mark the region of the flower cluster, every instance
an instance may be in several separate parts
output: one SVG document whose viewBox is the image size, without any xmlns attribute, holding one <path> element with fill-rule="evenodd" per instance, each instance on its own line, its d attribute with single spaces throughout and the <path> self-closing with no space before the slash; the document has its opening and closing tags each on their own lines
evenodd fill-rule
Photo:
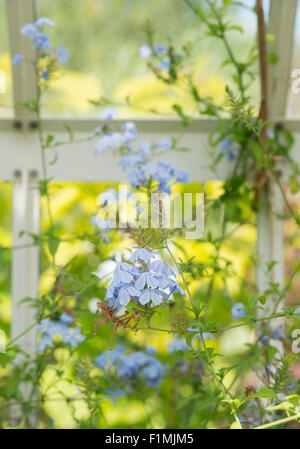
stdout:
<svg viewBox="0 0 300 449">
<path fill-rule="evenodd" d="M 190 348 L 185 342 L 183 339 L 179 338 L 174 340 L 168 345 L 168 351 L 170 354 L 175 352 L 182 351 L 184 352 L 189 350 Z"/>
<path fill-rule="evenodd" d="M 106 375 L 110 376 L 115 375 L 122 380 L 127 381 L 134 379 L 145 380 L 148 387 L 158 387 L 161 382 L 161 378 L 165 374 L 166 368 L 157 358 L 153 357 L 153 354 L 157 351 L 151 347 L 146 347 L 146 353 L 139 351 L 134 352 L 129 354 L 125 354 L 125 348 L 119 344 L 116 349 L 107 351 L 95 358 L 95 362 L 99 368 L 103 370 Z"/>
<path fill-rule="evenodd" d="M 38 346 L 38 351 L 41 352 L 45 351 L 47 347 L 53 344 L 53 339 L 57 336 L 61 336 L 62 342 L 70 344 L 72 348 L 75 348 L 77 345 L 85 340 L 85 337 L 81 333 L 81 329 L 78 327 L 69 327 L 69 325 L 73 323 L 73 318 L 69 315 L 63 312 L 60 316 L 58 322 L 47 318 L 42 320 L 37 326 L 37 330 L 42 331 L 42 334 Z"/>
<path fill-rule="evenodd" d="M 101 133 L 101 136 L 98 141 L 95 147 L 95 153 L 100 154 L 105 152 L 109 150 L 118 150 L 124 148 L 130 151 L 130 144 L 135 141 L 138 135 L 137 129 L 135 123 L 131 121 L 128 121 L 123 124 L 120 129 L 116 131 L 113 127 L 105 125 L 97 127 L 94 133 L 96 134 Z M 117 114 L 112 108 L 108 108 L 101 113 L 100 119 L 106 121 L 112 121 Z"/>
<path fill-rule="evenodd" d="M 221 143 L 220 147 L 224 152 L 226 154 L 229 161 L 232 161 L 236 159 L 238 153 L 239 147 L 238 143 L 231 141 L 227 136 Z"/>
<path fill-rule="evenodd" d="M 118 307 L 127 306 L 131 301 L 142 305 L 151 304 L 156 307 L 169 298 L 174 292 L 178 292 L 185 296 L 185 292 L 175 280 L 175 274 L 168 264 L 158 259 L 157 254 L 144 248 L 141 248 L 134 251 L 128 262 L 122 262 L 115 268 L 112 281 L 107 290 L 105 299 L 110 306 Z"/>
<path fill-rule="evenodd" d="M 138 133 L 135 124 L 130 121 L 123 123 L 120 129 L 116 130 L 111 126 L 105 124 L 96 129 L 96 134 L 100 132 L 101 135 L 95 147 L 95 153 L 100 154 L 109 150 L 116 150 L 121 152 L 119 164 L 124 172 L 126 172 L 126 179 L 134 189 L 138 189 L 142 187 L 148 187 L 155 182 L 156 190 L 168 193 L 171 193 L 171 186 L 179 182 L 185 183 L 189 182 L 188 172 L 174 168 L 167 160 L 161 160 L 155 163 L 151 161 L 153 157 L 173 148 L 175 143 L 168 137 L 160 138 L 156 144 L 152 145 L 148 142 L 141 141 L 137 142 L 137 148 L 133 148 L 133 142 L 137 141 Z M 111 108 L 107 108 L 102 113 L 100 118 L 109 122 L 116 116 L 116 112 Z"/>
<path fill-rule="evenodd" d="M 46 81 L 50 79 L 50 77 L 54 75 L 58 68 L 56 63 L 64 64 L 68 61 L 69 57 L 68 51 L 65 47 L 61 46 L 53 50 L 50 41 L 50 36 L 45 31 L 46 26 L 51 28 L 55 25 L 53 21 L 47 18 L 40 18 L 33 24 L 29 23 L 23 26 L 21 30 L 21 34 L 27 37 L 31 40 L 35 54 L 34 64 L 36 65 L 38 75 L 40 80 Z M 23 57 L 20 53 L 13 56 L 12 65 L 18 65 L 23 59 Z"/>
<path fill-rule="evenodd" d="M 132 187 L 138 189 L 149 184 L 151 180 L 157 183 L 157 190 L 166 193 L 171 194 L 171 186 L 179 182 L 187 183 L 189 179 L 187 172 L 175 168 L 166 160 L 161 160 L 156 163 L 149 162 L 146 157 L 138 156 L 138 158 L 130 158 L 129 155 L 122 157 L 121 163 L 130 168 L 126 176 L 127 179 Z"/>
</svg>

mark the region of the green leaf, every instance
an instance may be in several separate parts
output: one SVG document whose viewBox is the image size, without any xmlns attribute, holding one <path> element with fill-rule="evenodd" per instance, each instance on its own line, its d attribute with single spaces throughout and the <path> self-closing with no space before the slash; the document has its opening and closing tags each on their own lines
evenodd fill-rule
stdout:
<svg viewBox="0 0 300 449">
<path fill-rule="evenodd" d="M 51 237 L 48 241 L 48 246 L 50 253 L 54 256 L 56 254 L 58 247 L 60 243 L 60 239 L 59 239 L 55 237 Z"/>
<path fill-rule="evenodd" d="M 279 410 L 294 411 L 295 407 L 294 406 L 291 402 L 287 401 L 283 401 L 282 403 L 273 406 L 269 406 L 268 405 L 267 410 Z"/>
<path fill-rule="evenodd" d="M 266 37 L 267 41 L 270 42 L 274 42 L 276 37 L 274 34 L 270 33 L 268 33 Z"/>
<path fill-rule="evenodd" d="M 69 136 L 71 143 L 74 139 L 74 135 L 73 132 L 71 128 L 68 124 L 63 124 L 64 127 L 69 135 Z"/>
<path fill-rule="evenodd" d="M 261 161 L 262 157 L 262 148 L 260 144 L 255 140 L 251 140 L 250 143 L 250 145 L 253 155 L 257 161 Z"/>
<path fill-rule="evenodd" d="M 228 30 L 235 30 L 241 32 L 239 33 L 244 33 L 244 29 L 241 27 L 237 25 L 233 25 L 229 27 Z"/>
<path fill-rule="evenodd" d="M 182 124 L 184 127 L 188 126 L 189 122 L 190 122 L 190 118 L 185 115 L 181 106 L 177 104 L 173 104 L 172 106 L 173 110 L 177 113 L 182 120 Z"/>
<path fill-rule="evenodd" d="M 259 391 L 248 396 L 247 397 L 244 402 L 255 398 L 268 399 L 277 399 L 277 396 L 275 392 L 271 389 L 266 387 L 262 387 Z"/>
<path fill-rule="evenodd" d="M 242 405 L 242 401 L 241 403 L 238 399 L 225 399 L 221 401 L 223 402 L 221 403 L 225 403 L 231 407 L 232 409 L 236 410 Z"/>
<path fill-rule="evenodd" d="M 276 64 L 278 60 L 278 57 L 276 53 L 271 52 L 270 54 L 269 52 L 268 58 L 270 63 L 272 64 Z"/>
<path fill-rule="evenodd" d="M 30 100 L 23 103 L 22 104 L 27 110 L 32 111 L 36 111 L 34 112 L 38 111 L 38 103 L 37 101 L 33 99 L 34 100 Z"/>
<path fill-rule="evenodd" d="M 54 157 L 49 163 L 49 165 L 53 165 L 57 162 L 58 158 L 58 155 L 57 150 L 56 152 L 53 148 L 54 156 Z"/>
<path fill-rule="evenodd" d="M 232 0 L 223 0 L 223 3 L 224 7 L 228 7 L 232 2 Z"/>
<path fill-rule="evenodd" d="M 262 295 L 258 297 L 257 300 L 259 302 L 264 305 L 266 303 L 267 297 L 266 295 Z"/>
<path fill-rule="evenodd" d="M 41 197 L 44 196 L 46 196 L 48 192 L 48 180 L 41 180 L 39 183 L 39 189 Z"/>
<path fill-rule="evenodd" d="M 45 146 L 48 147 L 50 146 L 54 139 L 54 136 L 52 135 L 47 135 L 46 142 L 45 141 Z"/>
</svg>

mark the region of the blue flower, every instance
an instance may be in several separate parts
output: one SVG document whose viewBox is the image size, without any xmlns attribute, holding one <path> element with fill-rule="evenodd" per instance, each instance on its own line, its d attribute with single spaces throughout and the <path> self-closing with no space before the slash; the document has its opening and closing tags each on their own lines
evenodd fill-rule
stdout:
<svg viewBox="0 0 300 449">
<path fill-rule="evenodd" d="M 152 54 L 152 50 L 150 46 L 148 45 L 144 45 L 142 46 L 141 46 L 139 50 L 140 54 L 140 57 L 143 58 L 149 58 Z"/>
<path fill-rule="evenodd" d="M 235 143 L 230 140 L 228 136 L 224 138 L 220 146 L 222 150 L 226 150 L 227 152 L 227 156 L 230 162 L 237 158 Z"/>
<path fill-rule="evenodd" d="M 43 331 L 47 334 L 52 338 L 58 335 L 62 335 L 69 329 L 64 324 L 57 321 L 54 321 L 47 318 L 48 319 L 45 319 L 41 320 L 40 324 L 37 325 L 37 329 L 41 331 Z"/>
<path fill-rule="evenodd" d="M 139 167 L 134 167 L 131 171 L 127 173 L 126 178 L 132 187 L 136 188 L 137 189 L 143 185 L 146 185 L 148 181 L 148 178 L 146 174 L 145 170 Z"/>
<path fill-rule="evenodd" d="M 286 388 L 288 391 L 294 389 L 297 385 L 297 380 L 295 380 L 291 382 Z"/>
<path fill-rule="evenodd" d="M 103 230 L 108 230 L 112 228 L 112 224 L 110 220 L 108 219 L 102 219 L 97 216 L 93 216 L 92 219 L 92 226 L 98 227 Z"/>
<path fill-rule="evenodd" d="M 176 182 L 187 183 L 189 182 L 189 175 L 186 171 L 177 169 L 173 169 L 172 173 L 176 181 Z"/>
<path fill-rule="evenodd" d="M 137 259 L 138 260 L 146 262 L 148 261 L 155 256 L 153 253 L 148 250 L 144 248 L 140 248 L 136 250 L 135 250 L 131 256 L 129 260 L 134 263 Z"/>
<path fill-rule="evenodd" d="M 163 60 L 159 62 L 156 65 L 156 69 L 161 71 L 165 70 L 169 70 L 170 66 L 170 61 L 168 60 Z"/>
<path fill-rule="evenodd" d="M 137 351 L 126 355 L 122 349 L 122 351 L 118 350 L 114 350 L 106 351 L 94 359 L 98 367 L 102 369 L 107 375 L 116 374 L 118 378 L 122 379 L 124 381 L 129 381 L 135 379 L 144 379 L 149 387 L 156 387 L 160 384 L 162 376 L 165 374 L 166 369 L 159 360 L 152 356 L 151 354 L 147 353 L 146 354 L 141 351 Z"/>
<path fill-rule="evenodd" d="M 131 121 L 127 121 L 129 122 L 125 122 L 122 128 L 124 136 L 124 138 L 127 143 L 132 141 L 136 139 L 138 135 L 138 132 L 135 123 Z"/>
<path fill-rule="evenodd" d="M 163 150 L 169 150 L 172 146 L 173 144 L 172 139 L 171 139 L 168 137 L 164 137 L 159 139 L 155 147 L 156 149 Z"/>
<path fill-rule="evenodd" d="M 169 286 L 170 290 L 170 294 L 176 293 L 180 293 L 181 294 L 185 297 L 186 297 L 186 294 L 183 288 L 176 282 L 171 280 Z"/>
<path fill-rule="evenodd" d="M 139 142 L 139 148 L 136 152 L 131 143 L 137 139 L 138 133 L 136 126 L 133 122 L 129 121 L 123 124 L 121 130 L 117 131 L 110 130 L 102 134 L 96 145 L 95 150 L 96 154 L 102 153 L 108 150 L 123 150 L 118 163 L 122 166 L 122 170 L 127 172 L 125 178 L 133 188 L 138 189 L 143 186 L 148 186 L 153 183 L 158 183 L 154 186 L 156 190 L 170 194 L 172 190 L 171 186 L 178 182 L 189 183 L 189 177 L 187 172 L 175 168 L 166 160 L 161 160 L 155 163 L 151 162 L 152 149 L 150 142 Z M 165 151 L 173 147 L 173 141 L 168 137 L 160 138 L 152 151 L 159 150 Z M 111 119 L 113 114 L 112 108 L 107 108 L 102 117 L 104 119 Z M 104 127 L 99 127 L 94 131 L 94 135 L 103 131 Z"/>
<path fill-rule="evenodd" d="M 268 372 L 265 366 L 262 366 L 262 369 L 264 377 L 268 380 L 268 376 L 269 378 L 268 373 Z M 269 364 L 268 367 L 269 369 Z"/>
<path fill-rule="evenodd" d="M 44 70 L 41 74 L 41 78 L 45 80 L 48 80 L 49 76 L 49 74 L 47 70 L 45 72 Z"/>
<path fill-rule="evenodd" d="M 145 154 L 128 154 L 130 155 L 121 156 L 120 162 L 125 170 L 127 168 L 131 168 L 129 172 L 127 173 L 126 178 L 134 188 L 138 188 L 144 185 L 147 185 L 153 180 L 159 183 L 157 190 L 162 192 L 171 193 L 171 185 L 177 182 L 182 182 L 187 183 L 189 179 L 188 173 L 182 170 L 178 170 L 171 166 L 170 161 L 162 160 L 156 163 L 150 162 L 146 163 L 147 159 Z M 164 140 L 159 143 L 159 148 L 167 149 L 171 143 L 166 137 Z"/>
<path fill-rule="evenodd" d="M 120 158 L 119 163 L 122 167 L 122 169 L 123 171 L 129 168 L 134 167 L 139 164 L 145 164 L 146 160 L 145 156 L 141 154 L 125 154 L 127 155 L 122 155 Z"/>
<path fill-rule="evenodd" d="M 141 296 L 140 295 L 140 292 L 135 287 L 126 285 L 126 286 L 121 287 L 118 293 L 118 300 L 120 304 L 124 306 L 128 305 L 128 304 L 132 298 Z"/>
<path fill-rule="evenodd" d="M 21 34 L 24 36 L 26 36 L 33 40 L 34 37 L 38 31 L 37 31 L 36 27 L 32 24 L 28 23 L 29 24 L 25 24 L 21 29 Z"/>
<path fill-rule="evenodd" d="M 252 368 L 255 373 L 257 376 L 258 377 L 260 377 L 258 373 L 258 371 L 255 365 L 252 365 Z"/>
<path fill-rule="evenodd" d="M 95 148 L 95 153 L 98 154 L 102 153 L 108 150 L 121 148 L 125 144 L 125 140 L 124 135 L 118 132 L 113 132 L 111 133 L 103 134 L 98 141 Z"/>
<path fill-rule="evenodd" d="M 195 340 L 199 340 L 202 341 L 200 332 L 199 331 L 199 327 L 189 327 L 188 326 L 187 331 L 195 333 L 192 339 L 192 343 L 194 343 Z M 208 332 L 202 332 L 202 336 L 204 340 L 209 339 L 213 339 L 215 338 L 214 335 Z"/>
<path fill-rule="evenodd" d="M 59 318 L 61 322 L 65 324 L 69 324 L 73 322 L 74 321 L 72 317 L 66 313 L 62 313 Z"/>
<path fill-rule="evenodd" d="M 46 333 L 44 333 L 41 337 L 39 342 L 37 348 L 39 352 L 44 352 L 48 346 L 50 346 L 53 342 L 52 338 Z"/>
<path fill-rule="evenodd" d="M 221 142 L 220 147 L 221 145 L 221 149 L 227 149 L 232 148 L 233 144 L 233 142 L 227 137 L 225 137 Z"/>
<path fill-rule="evenodd" d="M 161 382 L 161 378 L 165 373 L 165 369 L 163 365 L 156 359 L 152 358 L 152 360 L 148 362 L 147 366 L 143 368 L 142 373 L 145 377 L 147 384 L 150 388 L 157 387 L 158 387 Z"/>
<path fill-rule="evenodd" d="M 148 355 L 152 355 L 156 353 L 157 353 L 157 349 L 151 346 L 146 346 L 145 349 Z"/>
<path fill-rule="evenodd" d="M 165 45 L 163 44 L 157 44 L 155 47 L 155 52 L 159 55 L 161 55 L 165 53 L 167 49 Z"/>
<path fill-rule="evenodd" d="M 169 162 L 167 161 L 159 161 L 158 163 L 154 164 L 155 163 L 150 163 L 147 165 L 147 169 L 151 177 L 152 177 L 158 182 L 162 184 L 167 185 L 172 180 L 171 171 L 171 166 Z"/>
<path fill-rule="evenodd" d="M 173 340 L 168 346 L 168 351 L 169 353 L 173 353 L 179 351 L 186 351 L 190 349 L 190 348 L 185 342 L 183 339 L 178 338 L 178 339 Z"/>
<path fill-rule="evenodd" d="M 150 142 L 146 142 L 142 141 L 140 143 L 140 151 L 143 155 L 147 155 L 147 156 L 151 154 L 151 146 Z"/>
<path fill-rule="evenodd" d="M 159 260 L 155 260 L 149 264 L 149 270 L 160 273 L 166 276 L 175 276 L 175 274 L 174 272 L 169 266 L 166 262 Z"/>
<path fill-rule="evenodd" d="M 114 271 L 114 282 L 118 284 L 121 283 L 129 283 L 133 280 L 133 276 L 138 274 L 141 272 L 140 271 L 136 266 L 128 264 L 127 262 L 120 262 L 122 263 L 118 264 Z"/>
<path fill-rule="evenodd" d="M 215 337 L 212 333 L 208 332 L 203 332 L 203 335 L 202 333 L 204 340 L 209 339 L 215 339 Z"/>
<path fill-rule="evenodd" d="M 100 368 L 105 371 L 110 369 L 112 366 L 116 365 L 116 362 L 122 359 L 122 352 L 118 350 L 110 350 L 103 353 L 95 358 L 95 361 L 99 368 Z"/>
<path fill-rule="evenodd" d="M 142 290 L 145 286 L 146 285 L 150 288 L 157 288 L 160 284 L 160 276 L 158 276 L 152 273 L 148 272 L 143 272 L 142 275 L 141 273 L 135 283 L 135 287 L 139 290 Z"/>
<path fill-rule="evenodd" d="M 51 19 L 43 17 L 36 20 L 35 25 L 36 27 L 40 27 L 42 28 L 47 25 L 47 26 L 54 27 L 55 24 L 54 23 Z"/>
<path fill-rule="evenodd" d="M 51 47 L 51 45 L 49 41 L 49 36 L 43 33 L 38 32 L 37 31 L 33 37 L 33 42 L 37 48 L 39 48 L 44 50 L 49 51 Z"/>
<path fill-rule="evenodd" d="M 108 108 L 103 109 L 100 115 L 100 119 L 103 120 L 111 121 L 112 120 L 118 115 L 118 112 L 114 109 L 110 107 L 106 107 Z"/>
<path fill-rule="evenodd" d="M 122 262 L 115 268 L 112 281 L 107 290 L 105 298 L 108 301 L 109 305 L 118 309 L 122 306 L 127 306 L 132 301 L 144 305 L 152 302 L 152 306 L 157 306 L 170 297 L 175 292 L 179 292 L 185 296 L 185 292 L 173 278 L 175 274 L 165 263 L 160 261 L 150 262 L 151 259 L 157 257 L 157 254 L 144 248 L 138 248 L 128 260 L 133 263 L 139 261 L 139 267 L 126 262 Z"/>
<path fill-rule="evenodd" d="M 276 340 L 277 339 L 283 341 L 284 341 L 283 327 L 281 326 L 278 327 L 278 328 L 273 331 L 271 337 Z"/>
<path fill-rule="evenodd" d="M 43 332 L 40 341 L 38 345 L 38 349 L 40 352 L 45 350 L 49 346 L 53 343 L 53 338 L 59 335 L 62 337 L 62 342 L 70 343 L 72 347 L 76 347 L 80 343 L 85 340 L 85 337 L 81 335 L 81 331 L 79 327 L 69 328 L 66 323 L 70 323 L 70 317 L 66 321 L 67 314 L 62 314 L 59 321 L 54 321 L 47 318 L 42 320 L 37 326 L 37 330 L 41 331 Z M 65 317 L 62 315 L 66 315 Z"/>
<path fill-rule="evenodd" d="M 237 303 L 233 305 L 231 310 L 232 318 L 235 320 L 243 317 L 246 315 L 244 309 L 244 304 L 240 302 Z"/>
<path fill-rule="evenodd" d="M 125 396 L 125 392 L 119 388 L 116 387 L 111 389 L 106 389 L 105 392 L 109 397 L 112 403 L 115 403 L 119 397 L 121 397 Z"/>
<path fill-rule="evenodd" d="M 235 159 L 236 159 L 236 155 L 233 151 L 229 150 L 227 155 L 229 160 L 232 161 Z"/>
<path fill-rule="evenodd" d="M 116 202 L 118 198 L 118 194 L 115 188 L 109 188 L 104 192 L 99 194 L 99 198 L 100 202 L 101 205 L 105 205 L 107 204 Z"/>
<path fill-rule="evenodd" d="M 79 327 L 75 327 L 73 328 L 68 328 L 68 332 L 63 335 L 62 338 L 63 342 L 68 343 L 74 348 L 78 346 L 78 344 L 84 341 L 85 339 L 86 338 L 82 335 L 81 334 L 81 330 Z"/>
<path fill-rule="evenodd" d="M 164 296 L 162 291 L 154 289 L 148 288 L 146 289 L 144 289 L 142 294 L 140 294 L 139 300 L 140 304 L 144 305 L 149 303 L 151 300 L 153 304 L 157 306 L 161 304 L 163 300 Z"/>
<path fill-rule="evenodd" d="M 65 64 L 68 61 L 69 57 L 69 53 L 67 49 L 65 47 L 61 46 L 57 48 L 55 54 L 56 52 L 57 58 L 58 56 L 58 60 L 61 64 Z"/>
<path fill-rule="evenodd" d="M 20 54 L 15 54 L 12 60 L 12 65 L 16 65 L 20 63 L 23 60 L 23 56 Z"/>
</svg>

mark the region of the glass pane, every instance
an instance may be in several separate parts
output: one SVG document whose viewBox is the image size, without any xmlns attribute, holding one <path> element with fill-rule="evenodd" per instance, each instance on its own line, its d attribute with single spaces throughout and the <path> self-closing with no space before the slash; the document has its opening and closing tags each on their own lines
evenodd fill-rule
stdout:
<svg viewBox="0 0 300 449">
<path fill-rule="evenodd" d="M 11 63 L 9 49 L 8 34 L 5 3 L 5 0 L 0 0 L 0 117 L 9 117 L 13 115 L 12 100 L 12 86 Z"/>
<path fill-rule="evenodd" d="M 100 111 L 86 100 L 97 99 L 102 96 L 123 104 L 128 96 L 136 108 L 121 108 L 123 116 L 154 116 L 148 111 L 154 108 L 162 115 L 173 113 L 171 105 L 179 101 L 190 110 L 190 100 L 179 88 L 174 89 L 154 77 L 147 66 L 147 60 L 139 58 L 139 49 L 146 41 L 142 25 L 150 18 L 155 27 L 155 43 L 171 44 L 180 51 L 185 43 L 197 41 L 193 54 L 194 79 L 202 95 L 211 96 L 218 100 L 223 98 L 225 84 L 232 73 L 228 67 L 220 67 L 226 57 L 223 44 L 206 36 L 206 26 L 197 20 L 192 12 L 182 0 L 115 0 L 107 1 L 91 0 L 70 2 L 66 0 L 38 0 L 38 15 L 51 18 L 57 25 L 53 30 L 53 45 L 64 45 L 69 49 L 70 55 L 65 75 L 53 85 L 54 91 L 47 93 L 45 100 L 45 113 L 49 115 L 98 115 Z M 229 19 L 245 28 L 243 35 L 236 30 L 230 32 L 229 39 L 238 58 L 242 61 L 246 58 L 255 41 L 256 25 L 256 18 L 253 12 L 254 0 L 243 1 L 244 7 L 232 8 Z M 251 95 L 257 103 L 258 83 L 256 78 L 251 89 Z M 269 7 L 269 0 L 265 3 L 267 15 Z"/>
<path fill-rule="evenodd" d="M 293 52 L 291 71 L 292 79 L 292 84 L 290 90 L 289 88 L 288 97 L 287 110 L 286 112 L 287 118 L 300 118 L 300 85 L 299 81 L 300 73 L 300 4 L 299 0 L 298 0 L 297 11 L 295 21 L 294 45 Z"/>
</svg>

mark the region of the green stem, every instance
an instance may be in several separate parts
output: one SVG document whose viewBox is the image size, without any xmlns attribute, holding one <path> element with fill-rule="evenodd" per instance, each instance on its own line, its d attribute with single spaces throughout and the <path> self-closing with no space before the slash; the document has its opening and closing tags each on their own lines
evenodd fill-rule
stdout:
<svg viewBox="0 0 300 449">
<path fill-rule="evenodd" d="M 228 396 L 232 400 L 232 396 L 223 383 L 218 377 L 214 370 L 205 342 L 205 340 L 203 336 L 203 331 L 201 331 L 200 334 L 202 343 L 206 353 L 207 361 L 207 366 L 210 373 L 219 387 L 223 392 L 225 397 Z M 166 248 L 169 254 L 176 265 L 178 269 L 185 287 L 187 291 L 191 304 L 193 306 L 193 302 L 192 297 L 186 282 L 184 275 L 181 270 L 167 243 L 166 244 Z M 235 409 L 231 406 L 232 413 L 240 429 L 242 429 L 242 427 L 237 415 Z"/>
<path fill-rule="evenodd" d="M 265 424 L 261 426 L 256 427 L 255 429 L 265 429 L 269 428 L 282 424 L 295 420 L 299 418 L 300 418 L 300 413 L 296 414 L 289 417 L 285 418 Z"/>
<path fill-rule="evenodd" d="M 247 326 L 252 324 L 253 325 L 258 322 L 271 320 L 274 319 L 287 316 L 283 313 L 279 313 L 266 317 L 253 319 L 251 322 L 245 322 L 229 326 L 222 327 L 216 330 L 217 331 L 212 331 L 212 329 L 203 329 L 202 332 L 212 332 L 216 334 L 224 331 L 240 327 Z M 178 332 L 172 329 L 155 328 L 150 326 L 149 327 L 143 328 L 139 328 L 139 330 L 151 330 L 170 333 L 178 333 Z M 200 331 L 195 331 L 195 333 L 197 332 L 198 333 Z"/>
<path fill-rule="evenodd" d="M 176 266 L 178 270 L 184 285 L 188 295 L 190 301 L 192 306 L 193 306 L 193 300 L 190 291 L 188 287 L 184 276 L 182 271 L 179 266 L 168 245 L 167 242 L 165 246 L 169 254 Z"/>
<path fill-rule="evenodd" d="M 204 347 L 207 359 L 207 367 L 210 373 L 221 390 L 222 390 L 225 398 L 227 395 L 230 399 L 234 399 L 233 398 L 230 392 L 226 387 L 222 381 L 218 377 L 214 370 L 206 345 L 205 340 L 203 336 L 203 332 L 200 332 L 200 335 L 203 346 Z M 237 423 L 239 428 L 241 429 L 243 428 L 233 406 L 231 406 L 231 410 L 234 417 Z"/>
</svg>

